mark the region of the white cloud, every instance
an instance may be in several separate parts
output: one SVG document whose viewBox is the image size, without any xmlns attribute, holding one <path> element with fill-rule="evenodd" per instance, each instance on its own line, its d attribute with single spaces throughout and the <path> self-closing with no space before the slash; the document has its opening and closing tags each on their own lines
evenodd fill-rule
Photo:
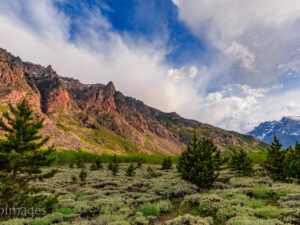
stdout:
<svg viewBox="0 0 300 225">
<path fill-rule="evenodd" d="M 165 48 L 163 39 L 148 43 L 142 40 L 134 41 L 127 36 L 122 36 L 112 31 L 110 23 L 102 16 L 101 12 L 96 10 L 88 11 L 85 21 L 76 21 L 78 27 L 84 31 L 71 42 L 69 33 L 70 19 L 55 8 L 52 0 L 43 0 L 39 1 L 27 0 L 25 5 L 21 0 L 10 1 L 0 0 L 0 46 L 25 60 L 45 65 L 52 64 L 59 74 L 80 79 L 83 83 L 106 83 L 111 80 L 115 83 L 117 89 L 121 90 L 124 94 L 143 100 L 147 104 L 166 111 L 176 111 L 186 117 L 192 118 L 228 129 L 240 131 L 248 131 L 260 121 L 280 118 L 283 115 L 300 115 L 300 103 L 297 97 L 300 91 L 292 91 L 274 95 L 270 95 L 282 86 L 268 83 L 277 79 L 281 74 L 296 73 L 300 71 L 298 44 L 300 35 L 300 31 L 294 31 L 294 26 L 300 7 L 299 1 L 287 1 L 291 4 L 283 4 L 281 0 L 274 0 L 271 5 L 267 0 L 256 0 L 244 2 L 237 0 L 173 0 L 179 6 L 179 18 L 185 21 L 196 35 L 203 37 L 221 53 L 214 56 L 211 65 L 191 65 L 173 69 L 164 62 L 165 56 L 169 50 Z"/>
<path fill-rule="evenodd" d="M 225 50 L 225 53 L 230 56 L 237 60 L 240 60 L 241 62 L 241 66 L 247 69 L 255 69 L 255 55 L 246 48 L 246 47 L 235 41 L 233 41 L 231 45 Z"/>
<path fill-rule="evenodd" d="M 194 66 L 190 66 L 186 67 L 187 66 L 176 69 L 170 69 L 168 70 L 167 77 L 175 81 L 179 81 L 188 78 L 192 79 L 195 78 L 198 72 L 198 69 Z"/>
<path fill-rule="evenodd" d="M 24 60 L 45 65 L 51 64 L 58 73 L 64 76 L 70 76 L 79 79 L 85 83 L 106 83 L 111 80 L 115 83 L 117 89 L 121 90 L 124 94 L 138 98 L 150 105 L 166 111 L 181 111 L 181 108 L 187 103 L 186 99 L 192 99 L 197 97 L 195 89 L 190 81 L 177 83 L 176 80 L 183 78 L 194 78 L 197 72 L 197 68 L 193 66 L 176 69 L 169 68 L 166 64 L 163 63 L 166 52 L 163 48 L 156 47 L 161 44 L 158 39 L 157 45 L 153 43 L 149 44 L 142 41 L 139 43 L 134 43 L 127 37 L 122 37 L 110 30 L 110 25 L 98 11 L 92 11 L 87 19 L 89 23 L 88 26 L 79 25 L 84 29 L 84 35 L 76 37 L 74 44 L 68 40 L 69 35 L 68 31 L 69 19 L 55 8 L 52 0 L 42 0 L 38 2 L 32 0 L 23 5 L 21 1 L 9 1 L 1 2 L 0 19 L 1 35 L 0 33 L 0 47 L 4 48 L 16 55 L 20 56 Z M 23 11 L 29 12 L 31 21 L 37 21 L 30 26 L 26 23 L 22 21 L 19 17 Z M 168 73 L 173 79 L 167 78 Z"/>
<path fill-rule="evenodd" d="M 278 70 L 278 65 L 281 64 L 291 63 L 298 66 L 300 65 L 299 55 L 299 44 L 300 32 L 299 27 L 300 1 L 296 0 L 288 0 L 284 1 L 280 0 L 253 0 L 249 1 L 231 0 L 177 0 L 173 3 L 178 6 L 179 12 L 179 19 L 185 22 L 192 32 L 211 46 L 218 50 L 220 55 L 225 57 L 215 61 L 215 66 L 220 66 L 220 60 L 229 60 L 223 63 L 223 80 L 232 82 L 247 83 L 250 85 L 261 86 L 275 81 L 279 78 L 287 74 L 287 70 Z"/>
</svg>

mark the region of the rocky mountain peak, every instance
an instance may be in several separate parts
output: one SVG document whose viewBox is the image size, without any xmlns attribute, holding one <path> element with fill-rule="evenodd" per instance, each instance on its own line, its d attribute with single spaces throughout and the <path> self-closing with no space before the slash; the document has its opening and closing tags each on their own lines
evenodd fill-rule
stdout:
<svg viewBox="0 0 300 225">
<path fill-rule="evenodd" d="M 300 139 L 300 117 L 298 116 L 285 116 L 287 117 L 283 117 L 280 121 L 270 121 L 262 122 L 259 126 L 255 127 L 253 131 L 252 131 L 248 133 L 252 135 L 258 139 L 267 143 L 272 143 L 274 134 L 277 136 L 283 145 L 283 147 L 287 147 L 290 145 L 295 145 L 296 141 Z"/>
<path fill-rule="evenodd" d="M 17 103 L 25 98 L 39 114 L 46 118 L 48 122 L 43 134 L 50 135 L 52 140 L 58 144 L 60 149 L 79 149 L 83 148 L 99 152 L 104 151 L 110 152 L 139 151 L 150 154 L 154 152 L 177 154 L 186 146 L 192 136 L 195 128 L 200 137 L 210 137 L 222 152 L 229 145 L 238 145 L 248 151 L 257 150 L 256 140 L 250 140 L 248 136 L 228 131 L 192 120 L 185 119 L 176 113 L 166 113 L 145 104 L 141 101 L 131 97 L 127 97 L 117 90 L 111 81 L 106 84 L 83 84 L 78 80 L 58 75 L 50 64 L 46 67 L 28 62 L 23 62 L 19 57 L 15 57 L 3 49 L 0 49 L 0 105 L 5 106 L 9 103 Z"/>
<path fill-rule="evenodd" d="M 114 96 L 116 92 L 116 90 L 114 85 L 112 81 L 111 81 L 104 87 L 105 93 L 105 98 L 107 98 L 114 97 Z"/>
</svg>

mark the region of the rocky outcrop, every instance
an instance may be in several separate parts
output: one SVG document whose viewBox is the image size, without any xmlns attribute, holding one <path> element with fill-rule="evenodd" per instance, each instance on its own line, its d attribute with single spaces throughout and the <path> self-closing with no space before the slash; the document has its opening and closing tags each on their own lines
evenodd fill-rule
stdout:
<svg viewBox="0 0 300 225">
<path fill-rule="evenodd" d="M 59 76 L 51 66 L 44 67 L 40 65 L 24 62 L 18 57 L 13 56 L 5 50 L 0 49 L 0 104 L 4 106 L 10 103 L 17 103 L 25 98 L 41 116 L 47 119 L 43 134 L 50 134 L 53 142 L 63 149 L 80 149 L 84 148 L 95 151 L 121 152 L 126 151 L 142 151 L 147 153 L 158 152 L 177 154 L 181 152 L 189 141 L 195 130 L 200 136 L 212 138 L 221 150 L 225 150 L 226 145 L 236 145 L 249 150 L 257 149 L 257 143 L 255 139 L 251 140 L 245 135 L 227 131 L 193 120 L 186 120 L 174 112 L 166 113 L 146 105 L 141 101 L 125 96 L 115 88 L 112 82 L 105 84 L 83 84 L 78 80 L 71 78 Z"/>
</svg>

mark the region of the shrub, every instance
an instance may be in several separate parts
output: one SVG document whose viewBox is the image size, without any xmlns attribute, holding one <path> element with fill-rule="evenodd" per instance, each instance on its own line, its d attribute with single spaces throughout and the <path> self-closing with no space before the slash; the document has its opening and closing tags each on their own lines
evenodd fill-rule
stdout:
<svg viewBox="0 0 300 225">
<path fill-rule="evenodd" d="M 137 212 L 142 212 L 144 216 L 157 216 L 161 213 L 160 212 L 156 206 L 154 205 L 141 205 L 143 206 L 139 206 L 137 210 Z"/>
<path fill-rule="evenodd" d="M 160 213 L 165 213 L 169 212 L 172 208 L 172 203 L 168 200 L 162 200 L 158 202 L 157 201 L 156 206 Z"/>
<path fill-rule="evenodd" d="M 233 149 L 232 152 L 233 153 L 231 158 L 230 165 L 231 169 L 236 172 L 237 172 L 238 175 L 243 176 L 248 176 L 252 174 L 253 172 L 253 161 L 248 157 L 246 152 L 244 152 L 241 148 L 238 152 L 236 149 Z"/>
<path fill-rule="evenodd" d="M 262 199 L 266 199 L 271 198 L 275 196 L 275 192 L 270 189 L 271 188 L 264 184 L 259 184 L 255 186 L 252 191 L 253 192 L 253 196 L 256 198 Z"/>
<path fill-rule="evenodd" d="M 187 180 L 201 188 L 208 188 L 212 187 L 213 183 L 215 182 L 219 175 L 216 171 L 220 170 L 221 161 L 220 152 L 217 151 L 217 149 L 211 140 L 204 138 L 200 141 L 197 140 L 196 134 L 195 134 L 192 142 L 189 143 L 187 149 L 183 152 L 179 159 L 177 167 L 179 172 L 184 180 Z"/>
<path fill-rule="evenodd" d="M 245 216 L 237 216 L 239 217 L 235 217 L 229 220 L 228 220 L 226 224 L 231 225 L 283 225 L 285 224 L 281 221 L 276 219 L 266 219 L 268 220 L 260 219 L 255 217 Z"/>
<path fill-rule="evenodd" d="M 165 224 L 170 225 L 180 225 L 184 224 L 191 225 L 212 225 L 213 223 L 213 219 L 211 217 L 205 218 L 200 217 L 196 216 L 192 216 L 188 214 L 187 214 L 183 216 L 180 216 L 176 218 L 171 221 L 169 221 Z"/>
<path fill-rule="evenodd" d="M 154 172 L 154 171 L 150 166 L 150 164 L 147 169 L 148 178 L 154 177 L 158 177 L 162 175 L 161 173 Z"/>
</svg>

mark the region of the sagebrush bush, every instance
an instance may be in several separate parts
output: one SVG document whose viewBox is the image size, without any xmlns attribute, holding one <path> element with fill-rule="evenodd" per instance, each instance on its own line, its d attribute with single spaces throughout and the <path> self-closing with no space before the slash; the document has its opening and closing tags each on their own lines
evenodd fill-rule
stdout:
<svg viewBox="0 0 300 225">
<path fill-rule="evenodd" d="M 203 218 L 198 216 L 194 216 L 187 214 L 183 216 L 180 216 L 172 220 L 167 222 L 166 224 L 169 225 L 180 225 L 184 224 L 195 225 L 212 225 L 213 223 L 213 219 L 211 218 Z"/>
</svg>

